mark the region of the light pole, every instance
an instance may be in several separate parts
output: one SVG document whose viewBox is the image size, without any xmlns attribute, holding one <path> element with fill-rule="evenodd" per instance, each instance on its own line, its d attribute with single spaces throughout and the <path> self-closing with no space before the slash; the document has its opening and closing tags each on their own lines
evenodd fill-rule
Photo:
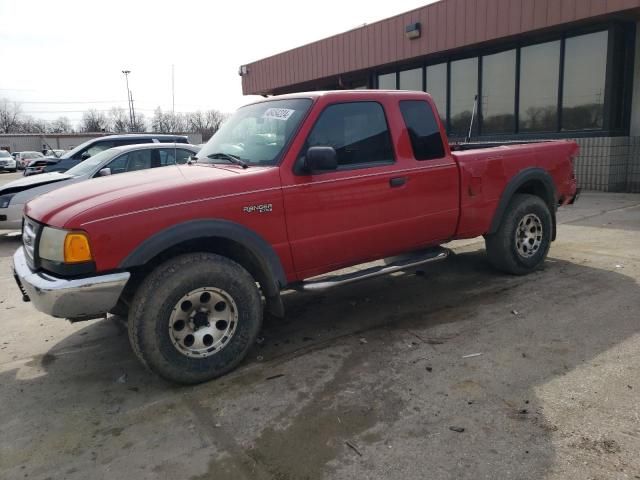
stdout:
<svg viewBox="0 0 640 480">
<path fill-rule="evenodd" d="M 130 72 L 130 70 L 122 70 L 123 75 L 124 73 L 126 83 L 127 93 L 127 97 L 129 113 L 130 123 L 130 130 L 133 126 L 133 118 L 132 114 L 131 97 L 128 82 L 128 76 Z"/>
</svg>

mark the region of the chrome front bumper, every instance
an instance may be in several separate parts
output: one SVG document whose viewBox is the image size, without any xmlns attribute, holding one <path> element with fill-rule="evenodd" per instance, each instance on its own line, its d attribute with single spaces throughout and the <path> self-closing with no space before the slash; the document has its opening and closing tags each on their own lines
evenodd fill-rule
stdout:
<svg viewBox="0 0 640 480">
<path fill-rule="evenodd" d="M 64 279 L 42 272 L 33 272 L 27 263 L 23 248 L 21 246 L 15 253 L 13 259 L 14 276 L 23 295 L 25 301 L 31 301 L 38 310 L 54 317 L 77 320 L 101 317 L 114 308 L 130 276 L 130 272 L 124 272 L 79 279 Z"/>
</svg>

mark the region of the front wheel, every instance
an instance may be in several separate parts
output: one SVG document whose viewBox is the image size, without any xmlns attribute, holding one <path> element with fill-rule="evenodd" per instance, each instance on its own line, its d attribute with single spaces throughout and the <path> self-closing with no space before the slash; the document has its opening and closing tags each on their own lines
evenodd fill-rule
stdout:
<svg viewBox="0 0 640 480">
<path fill-rule="evenodd" d="M 537 196 L 525 194 L 516 194 L 509 205 L 499 228 L 494 234 L 487 236 L 485 240 L 488 257 L 492 266 L 498 270 L 515 275 L 523 275 L 529 273 L 539 267 L 544 261 L 550 249 L 553 227 L 552 217 L 548 207 L 544 201 Z"/>
<path fill-rule="evenodd" d="M 154 372 L 172 382 L 191 384 L 203 382 L 220 376 L 232 370 L 246 355 L 258 335 L 262 320 L 262 305 L 260 293 L 252 276 L 240 265 L 222 256 L 206 253 L 198 253 L 179 256 L 160 265 L 145 279 L 136 293 L 131 304 L 128 324 L 130 341 L 135 352 L 142 362 Z"/>
</svg>

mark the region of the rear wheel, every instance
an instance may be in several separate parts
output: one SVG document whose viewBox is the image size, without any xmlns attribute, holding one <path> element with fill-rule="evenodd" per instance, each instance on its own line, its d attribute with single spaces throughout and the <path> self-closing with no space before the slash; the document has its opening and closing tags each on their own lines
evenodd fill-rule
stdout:
<svg viewBox="0 0 640 480">
<path fill-rule="evenodd" d="M 260 293 L 252 276 L 238 264 L 224 257 L 206 253 L 198 253 L 179 256 L 157 267 L 143 282 L 134 297 L 129 313 L 129 336 L 133 349 L 145 365 L 162 377 L 173 382 L 191 384 L 203 382 L 220 376 L 232 370 L 245 356 L 258 335 L 262 320 L 262 305 Z"/>
<path fill-rule="evenodd" d="M 552 216 L 546 203 L 537 196 L 525 194 L 517 194 L 513 198 L 496 233 L 487 236 L 485 240 L 488 257 L 493 267 L 501 271 L 516 275 L 524 275 L 536 269 L 544 262 L 550 247 L 553 228 Z"/>
</svg>

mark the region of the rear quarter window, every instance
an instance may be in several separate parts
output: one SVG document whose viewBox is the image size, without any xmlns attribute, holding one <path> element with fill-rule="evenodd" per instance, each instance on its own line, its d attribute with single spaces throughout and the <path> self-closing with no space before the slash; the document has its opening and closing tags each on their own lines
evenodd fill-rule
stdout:
<svg viewBox="0 0 640 480">
<path fill-rule="evenodd" d="M 442 158 L 446 155 L 439 127 L 432 109 L 430 105 L 425 101 L 417 100 L 405 100 L 400 102 L 400 109 L 406 125 L 411 143 L 415 159 L 419 161 L 424 161 Z"/>
</svg>

